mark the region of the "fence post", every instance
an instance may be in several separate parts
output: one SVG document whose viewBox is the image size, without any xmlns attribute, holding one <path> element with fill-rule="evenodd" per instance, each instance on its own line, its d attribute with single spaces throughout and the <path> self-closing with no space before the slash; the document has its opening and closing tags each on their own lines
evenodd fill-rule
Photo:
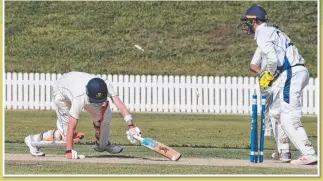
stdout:
<svg viewBox="0 0 323 181">
<path fill-rule="evenodd" d="M 29 103 L 28 108 L 30 109 L 34 109 L 35 107 L 34 108 L 35 100 L 34 88 L 35 86 L 34 73 L 29 73 L 28 81 L 29 83 Z"/>
<path fill-rule="evenodd" d="M 157 112 L 161 112 L 165 111 L 163 109 L 163 88 L 164 90 L 163 86 L 164 88 L 163 78 L 160 74 L 157 78 L 157 94 L 158 100 L 157 98 L 158 103 Z"/>
<path fill-rule="evenodd" d="M 174 94 L 174 76 L 169 76 L 169 112 L 175 112 L 175 108 L 174 107 L 175 103 Z"/>
<path fill-rule="evenodd" d="M 39 103 L 40 98 L 39 100 L 40 92 L 40 86 L 39 88 L 40 84 L 40 77 L 38 72 L 37 74 L 36 72 L 34 81 L 35 85 L 34 83 L 35 87 L 35 91 L 34 98 L 35 102 L 34 107 L 35 109 L 39 109 L 40 101 Z"/>
<path fill-rule="evenodd" d="M 238 100 L 237 91 L 237 86 L 238 82 L 237 81 L 237 77 L 233 76 L 235 77 L 232 77 L 231 81 L 232 85 L 231 87 L 232 91 L 232 107 L 231 109 L 233 114 L 239 113 L 238 112 L 238 102 L 237 98 Z"/>
<path fill-rule="evenodd" d="M 140 88 L 141 86 L 141 96 L 140 111 L 142 112 L 146 112 L 147 110 L 146 111 L 147 100 L 146 85 L 146 77 L 147 76 L 143 75 L 141 77 Z"/>
<path fill-rule="evenodd" d="M 157 76 L 155 75 L 153 76 L 152 77 L 152 88 L 153 92 L 152 93 L 152 112 L 157 112 L 158 97 L 156 96 L 158 96 L 157 93 Z"/>
<path fill-rule="evenodd" d="M 46 90 L 45 95 L 45 108 L 46 110 L 50 110 L 51 108 L 51 75 L 50 73 L 46 73 L 45 78 L 45 92 Z"/>
<path fill-rule="evenodd" d="M 197 78 L 196 76 L 192 76 L 192 112 L 195 113 L 197 112 L 197 95 L 198 91 L 197 86 Z"/>
<path fill-rule="evenodd" d="M 17 109 L 23 109 L 23 78 L 22 80 L 23 75 L 22 73 L 18 73 L 18 83 L 17 81 L 18 85 L 18 96 L 17 105 Z"/>
<path fill-rule="evenodd" d="M 18 95 L 17 97 L 18 91 L 18 87 L 17 87 L 18 85 L 17 78 L 18 80 L 17 73 L 14 72 L 12 75 L 12 95 L 13 93 L 12 98 L 12 107 L 13 109 L 17 109 L 18 107 L 17 102 L 18 104 L 18 97 L 17 99 Z"/>
<path fill-rule="evenodd" d="M 226 96 L 227 96 L 225 92 L 225 87 L 226 81 L 225 83 L 225 78 L 226 77 L 222 76 L 220 78 L 220 113 L 224 114 L 226 111 L 226 105 L 225 100 L 226 102 Z"/>
<path fill-rule="evenodd" d="M 169 84 L 168 77 L 166 74 L 163 78 L 163 82 L 164 82 L 163 86 L 164 90 L 164 95 L 163 99 L 164 101 L 163 108 L 164 112 L 169 112 Z"/>
<path fill-rule="evenodd" d="M 248 77 L 244 77 L 243 80 L 243 97 L 244 95 L 243 100 L 243 112 L 244 114 L 248 114 L 250 113 L 249 109 L 250 111 L 250 105 L 252 104 L 249 104 L 250 100 L 249 93 L 249 79 Z M 257 105 L 261 105 L 259 101 Z M 259 112 L 260 110 L 258 109 L 259 114 L 261 112 Z"/>
<path fill-rule="evenodd" d="M 43 110 L 45 109 L 45 75 L 46 74 L 42 73 L 40 75 L 40 109 Z"/>
<path fill-rule="evenodd" d="M 209 95 L 208 84 L 209 84 L 208 80 L 208 76 L 204 76 L 203 78 L 203 82 L 202 86 L 203 94 L 199 96 L 203 97 L 202 98 L 203 102 L 203 111 L 204 113 L 208 113 L 209 111 Z"/>
<path fill-rule="evenodd" d="M 187 100 L 185 101 L 187 101 L 186 112 L 192 112 L 192 87 L 191 76 L 186 76 L 186 82 L 185 87 L 187 98 L 186 96 Z"/>
<path fill-rule="evenodd" d="M 141 112 L 140 101 L 140 93 L 141 95 L 140 88 L 141 84 L 140 79 L 140 75 L 136 75 L 135 78 L 134 86 L 135 88 L 135 111 L 137 112 Z"/>
<path fill-rule="evenodd" d="M 208 108 L 209 113 L 214 113 L 215 111 L 215 103 L 214 98 L 215 100 L 214 93 L 214 77 L 212 76 L 210 76 L 208 82 L 207 86 L 209 91 L 209 107 L 208 105 L 209 110 Z"/>
<path fill-rule="evenodd" d="M 180 112 L 185 113 L 183 112 L 187 112 L 186 109 L 187 104 L 186 101 L 187 98 L 185 92 L 186 92 L 185 88 L 186 90 L 185 84 L 186 86 L 185 80 L 185 76 L 180 76 Z"/>
<path fill-rule="evenodd" d="M 226 77 L 225 89 L 226 91 L 226 112 L 227 114 L 231 114 L 232 112 L 232 84 L 231 77 Z"/>
<path fill-rule="evenodd" d="M 29 89 L 30 84 L 29 86 L 29 84 L 28 73 L 24 73 L 23 76 L 23 109 L 28 109 L 28 105 L 29 99 L 28 101 Z"/>
<path fill-rule="evenodd" d="M 151 112 L 152 110 L 152 78 L 149 74 L 147 77 L 147 84 L 146 82 L 147 90 L 147 101 L 146 110 L 147 112 Z"/>
<path fill-rule="evenodd" d="M 12 109 L 12 81 L 13 83 L 12 74 L 10 73 L 6 73 L 6 108 L 8 109 Z"/>
</svg>

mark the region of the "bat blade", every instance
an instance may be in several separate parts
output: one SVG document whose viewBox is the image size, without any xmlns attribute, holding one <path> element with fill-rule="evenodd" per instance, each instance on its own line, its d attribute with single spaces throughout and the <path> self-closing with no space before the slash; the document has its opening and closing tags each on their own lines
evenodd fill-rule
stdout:
<svg viewBox="0 0 323 181">
<path fill-rule="evenodd" d="M 180 159 L 181 155 L 180 153 L 173 149 L 168 146 L 165 145 L 153 139 L 147 137 L 145 138 L 141 138 L 141 140 L 140 140 L 142 145 L 156 152 L 173 161 L 176 161 Z"/>
</svg>

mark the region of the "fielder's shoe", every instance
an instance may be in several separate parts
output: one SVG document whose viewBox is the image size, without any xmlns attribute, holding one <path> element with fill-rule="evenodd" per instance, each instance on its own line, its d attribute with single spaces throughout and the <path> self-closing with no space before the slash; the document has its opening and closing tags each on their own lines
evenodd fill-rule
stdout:
<svg viewBox="0 0 323 181">
<path fill-rule="evenodd" d="M 96 144 L 94 148 L 95 151 L 100 152 L 106 151 L 112 154 L 117 154 L 122 152 L 123 150 L 123 148 L 119 146 L 112 144 L 109 142 L 107 146 L 106 144 L 106 148 L 102 149 L 98 147 L 100 146 L 97 144 L 97 141 Z"/>
<path fill-rule="evenodd" d="M 39 151 L 39 147 L 33 146 L 31 144 L 31 137 L 30 135 L 26 137 L 25 137 L 24 141 L 28 148 L 29 148 L 31 155 L 36 156 L 45 156 L 45 153 Z"/>
<path fill-rule="evenodd" d="M 291 162 L 291 153 L 289 152 L 285 153 L 281 153 L 275 152 L 272 154 L 272 157 L 273 159 L 282 161 L 283 163 L 287 163 Z"/>
<path fill-rule="evenodd" d="M 306 165 L 318 163 L 317 162 L 318 159 L 316 154 L 313 154 L 311 155 L 302 156 L 296 160 L 292 160 L 290 163 L 294 165 Z"/>
</svg>

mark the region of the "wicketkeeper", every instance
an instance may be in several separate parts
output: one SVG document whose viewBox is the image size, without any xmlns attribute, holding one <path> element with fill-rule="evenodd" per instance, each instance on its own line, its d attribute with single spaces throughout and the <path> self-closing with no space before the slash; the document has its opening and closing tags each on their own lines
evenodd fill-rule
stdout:
<svg viewBox="0 0 323 181">
<path fill-rule="evenodd" d="M 115 145 L 110 142 L 110 123 L 112 119 L 112 115 L 110 106 L 111 102 L 106 98 L 110 98 L 120 112 L 128 126 L 128 130 L 126 131 L 128 140 L 132 143 L 137 143 L 133 136 L 136 135 L 141 136 L 140 129 L 134 125 L 133 119 L 128 110 L 114 90 L 112 85 L 108 81 L 87 73 L 81 72 L 70 72 L 63 75 L 52 87 L 52 95 L 57 117 L 57 125 L 56 129 L 41 133 L 25 137 L 25 144 L 29 147 L 31 155 L 36 156 L 45 156 L 44 152 L 40 152 L 40 147 L 57 146 L 66 146 L 66 159 L 77 159 L 78 155 L 77 151 L 73 149 L 73 143 L 79 142 L 84 136 L 84 134 L 80 132 L 74 132 L 83 109 L 91 114 L 93 123 L 96 133 L 96 140 L 94 150 L 100 152 L 106 151 L 112 154 L 118 154 L 124 149 L 119 146 Z"/>
<path fill-rule="evenodd" d="M 272 92 L 273 102 L 269 109 L 269 113 L 277 140 L 277 145 L 281 160 L 288 162 L 290 160 L 290 164 L 300 164 L 298 165 L 311 164 L 317 162 L 317 156 L 312 144 L 309 140 L 301 121 L 302 113 L 301 97 L 304 87 L 308 84 L 309 78 L 309 74 L 307 69 L 304 64 L 305 62 L 303 58 L 299 53 L 295 45 L 291 42 L 290 38 L 277 27 L 267 24 L 268 21 L 267 14 L 263 7 L 257 5 L 253 5 L 247 9 L 245 13 L 241 19 L 242 23 L 242 29 L 248 34 L 253 34 L 257 44 L 256 54 L 261 55 L 267 61 L 266 66 L 266 70 L 262 71 L 259 77 L 259 83 L 262 90 Z M 290 152 L 289 141 L 293 143 L 297 149 L 301 152 L 302 156 L 295 160 L 291 160 Z"/>
</svg>

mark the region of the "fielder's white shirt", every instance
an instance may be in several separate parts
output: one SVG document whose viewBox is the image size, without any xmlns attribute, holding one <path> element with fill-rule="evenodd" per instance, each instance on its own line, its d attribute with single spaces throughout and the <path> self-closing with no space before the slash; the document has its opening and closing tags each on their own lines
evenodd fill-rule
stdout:
<svg viewBox="0 0 323 181">
<path fill-rule="evenodd" d="M 74 117 L 75 119 L 79 119 L 80 114 L 82 111 L 84 109 L 93 115 L 99 114 L 102 110 L 101 111 L 101 106 L 97 104 L 92 104 L 90 103 L 87 95 L 86 94 L 86 86 L 89 81 L 93 78 L 98 77 L 84 72 L 70 72 L 65 74 L 56 82 L 56 86 L 61 94 L 62 94 L 67 102 L 70 102 L 70 111 L 69 109 L 70 116 Z M 113 87 L 108 80 L 105 80 L 108 90 L 108 97 L 110 98 L 114 96 L 117 96 L 117 94 L 114 90 Z"/>
<path fill-rule="evenodd" d="M 298 52 L 298 50 L 295 45 L 291 45 L 291 41 L 287 35 L 275 27 L 269 26 L 265 23 L 261 23 L 263 24 L 259 25 L 255 32 L 255 38 L 258 46 L 256 52 L 258 57 L 261 50 L 261 56 L 266 59 L 267 65 L 267 70 L 273 74 L 277 68 L 286 68 L 298 64 L 304 64 L 304 60 L 302 56 Z"/>
</svg>

